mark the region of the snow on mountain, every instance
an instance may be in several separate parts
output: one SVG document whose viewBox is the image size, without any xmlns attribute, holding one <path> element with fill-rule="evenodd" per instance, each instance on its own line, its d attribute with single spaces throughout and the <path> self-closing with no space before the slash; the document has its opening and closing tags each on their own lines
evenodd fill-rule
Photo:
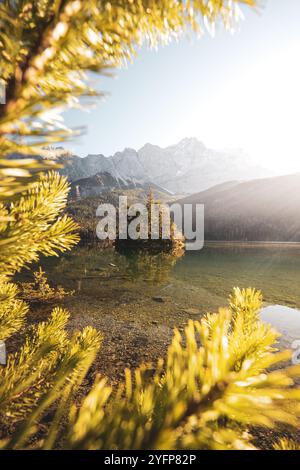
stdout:
<svg viewBox="0 0 300 470">
<path fill-rule="evenodd" d="M 97 155 L 89 155 L 84 158 L 62 154 L 56 158 L 64 164 L 61 173 L 67 175 L 71 182 L 106 172 L 125 184 L 140 184 L 155 183 L 169 191 L 179 194 L 189 194 L 202 191 L 214 185 L 231 180 L 246 180 L 270 176 L 270 171 L 252 163 L 248 156 L 241 150 L 228 150 L 220 151 L 207 148 L 204 144 L 195 138 L 185 138 L 178 143 L 164 148 L 148 143 L 138 150 L 126 148 L 110 157 L 106 157 L 101 154 Z"/>
</svg>

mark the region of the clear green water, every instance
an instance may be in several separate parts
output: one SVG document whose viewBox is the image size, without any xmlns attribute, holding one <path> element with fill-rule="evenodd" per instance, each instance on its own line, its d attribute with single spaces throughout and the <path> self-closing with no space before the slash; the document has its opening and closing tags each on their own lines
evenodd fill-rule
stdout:
<svg viewBox="0 0 300 470">
<path fill-rule="evenodd" d="M 238 246 L 220 246 L 206 247 L 203 251 L 193 254 L 188 254 L 183 261 L 176 267 L 174 275 L 196 286 L 201 286 L 210 294 L 214 294 L 221 298 L 226 299 L 233 286 L 248 287 L 254 287 L 263 291 L 264 302 L 300 307 L 300 247 L 288 245 Z"/>
<path fill-rule="evenodd" d="M 102 295 L 107 298 L 109 294 L 120 297 L 125 294 L 143 294 L 144 296 L 165 295 L 173 302 L 179 302 L 183 305 L 197 307 L 202 311 L 224 305 L 233 286 L 247 287 L 251 286 L 262 290 L 265 302 L 269 303 L 300 307 L 300 245 L 219 245 L 205 246 L 200 252 L 187 252 L 182 258 L 160 255 L 155 256 L 143 255 L 120 255 L 112 250 L 100 251 L 96 249 L 78 248 L 63 258 L 47 260 L 45 264 L 47 272 L 52 280 L 76 291 L 76 297 L 89 296 L 98 298 Z"/>
<path fill-rule="evenodd" d="M 273 305 L 278 304 L 300 309 L 300 247 L 283 245 L 257 246 L 215 245 L 206 247 L 200 252 L 191 252 L 180 258 L 161 255 L 155 256 L 123 256 L 111 250 L 102 251 L 98 249 L 78 248 L 63 257 L 43 260 L 42 264 L 51 282 L 75 290 L 74 295 L 57 302 L 70 311 L 69 328 L 74 331 L 90 324 L 102 332 L 104 337 L 103 344 L 94 369 L 105 375 L 113 382 L 117 382 L 122 378 L 125 367 L 135 368 L 142 362 L 153 362 L 164 355 L 171 338 L 174 326 L 182 330 L 190 318 L 198 319 L 207 311 L 217 311 L 218 307 L 225 306 L 233 286 L 247 287 L 252 286 L 262 290 L 265 303 Z M 30 317 L 33 322 L 48 316 L 53 306 L 50 304 L 32 305 Z M 300 324 L 291 317 L 292 323 L 285 335 L 289 347 L 292 337 L 300 338 Z"/>
</svg>

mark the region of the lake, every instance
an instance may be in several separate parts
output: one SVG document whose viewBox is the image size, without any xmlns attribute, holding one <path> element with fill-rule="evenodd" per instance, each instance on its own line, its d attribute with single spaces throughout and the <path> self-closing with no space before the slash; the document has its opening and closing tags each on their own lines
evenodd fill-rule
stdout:
<svg viewBox="0 0 300 470">
<path fill-rule="evenodd" d="M 168 293 L 173 299 L 198 308 L 202 311 L 224 305 L 233 286 L 254 287 L 263 291 L 264 301 L 268 303 L 277 303 L 294 307 L 300 307 L 300 246 L 288 244 L 270 244 L 232 245 L 215 244 L 206 246 L 203 250 L 187 253 L 179 258 L 163 255 L 150 256 L 130 254 L 126 256 L 109 249 L 103 251 L 93 248 L 78 248 L 60 258 L 49 258 L 43 263 L 49 276 L 52 280 L 76 291 L 78 296 L 89 295 L 99 297 L 105 288 L 121 295 L 127 292 L 132 294 L 142 288 L 144 295 Z"/>
<path fill-rule="evenodd" d="M 207 245 L 200 252 L 188 252 L 182 258 L 163 254 L 151 256 L 144 253 L 139 255 L 133 254 L 121 255 L 110 249 L 102 251 L 96 248 L 79 247 L 62 257 L 43 260 L 42 264 L 50 280 L 56 284 L 75 291 L 73 296 L 65 299 L 61 302 L 71 313 L 70 324 L 71 330 L 91 324 L 104 333 L 103 351 L 99 358 L 99 368 L 114 381 L 119 379 L 125 366 L 135 367 L 142 361 L 151 362 L 163 354 L 170 340 L 173 328 L 177 325 L 181 331 L 189 318 L 200 318 L 206 311 L 214 311 L 227 304 L 227 299 L 233 286 L 246 287 L 255 287 L 263 292 L 265 305 L 281 305 L 300 309 L 300 246 L 289 244 L 227 244 L 216 243 Z M 50 306 L 39 306 L 39 315 L 48 315 Z M 293 333 L 300 338 L 300 323 Z"/>
</svg>

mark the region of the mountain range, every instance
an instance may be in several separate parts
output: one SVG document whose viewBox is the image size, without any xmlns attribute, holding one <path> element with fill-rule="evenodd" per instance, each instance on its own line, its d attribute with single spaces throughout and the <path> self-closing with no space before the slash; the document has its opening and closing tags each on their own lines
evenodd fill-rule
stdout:
<svg viewBox="0 0 300 470">
<path fill-rule="evenodd" d="M 260 166 L 253 164 L 243 150 L 220 151 L 207 148 L 204 144 L 195 138 L 185 138 L 178 143 L 164 148 L 148 143 L 138 150 L 127 148 L 109 157 L 100 154 L 88 155 L 83 158 L 72 154 L 62 149 L 46 150 L 42 158 L 54 158 L 64 165 L 60 172 L 68 177 L 79 195 L 86 196 L 99 194 L 105 190 L 117 188 L 121 189 L 137 187 L 148 187 L 154 184 L 162 190 L 175 194 L 190 194 L 201 191 L 218 184 L 231 180 L 247 180 L 269 176 L 270 171 Z"/>
<path fill-rule="evenodd" d="M 285 241 L 300 242 L 300 172 L 296 174 L 258 179 L 241 183 L 236 181 L 227 182 L 176 201 L 182 205 L 200 203 L 204 204 L 205 218 L 205 240 L 248 241 Z"/>
</svg>

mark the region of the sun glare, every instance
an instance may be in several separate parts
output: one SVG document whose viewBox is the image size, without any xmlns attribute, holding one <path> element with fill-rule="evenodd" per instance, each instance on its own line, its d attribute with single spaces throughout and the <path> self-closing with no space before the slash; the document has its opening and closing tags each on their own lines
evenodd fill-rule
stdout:
<svg viewBox="0 0 300 470">
<path fill-rule="evenodd" d="M 299 126 L 300 92 L 299 94 L 300 70 L 298 58 L 300 45 L 296 43 L 285 49 L 278 50 L 273 57 L 268 57 L 253 64 L 243 70 L 236 80 L 225 83 L 223 88 L 215 96 L 210 105 L 211 114 L 208 118 L 208 123 L 214 121 L 213 133 L 218 136 L 219 141 L 229 146 L 234 142 L 247 149 L 255 160 L 277 172 L 290 172 L 300 170 Z M 215 140 L 212 134 L 209 140 Z"/>
</svg>

